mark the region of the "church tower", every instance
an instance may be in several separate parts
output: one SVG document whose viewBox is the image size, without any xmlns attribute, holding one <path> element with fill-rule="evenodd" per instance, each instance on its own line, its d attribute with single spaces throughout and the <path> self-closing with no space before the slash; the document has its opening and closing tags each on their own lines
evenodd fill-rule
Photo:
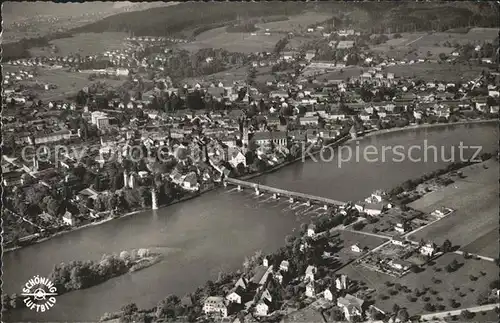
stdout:
<svg viewBox="0 0 500 323">
<path fill-rule="evenodd" d="M 158 209 L 157 198 L 157 194 L 156 189 L 153 188 L 151 192 L 152 202 L 152 210 L 156 210 Z"/>
</svg>

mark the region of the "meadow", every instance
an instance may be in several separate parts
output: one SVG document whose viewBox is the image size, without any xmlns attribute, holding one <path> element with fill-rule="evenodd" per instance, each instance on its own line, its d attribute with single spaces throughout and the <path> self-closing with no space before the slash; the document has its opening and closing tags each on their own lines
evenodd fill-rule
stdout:
<svg viewBox="0 0 500 323">
<path fill-rule="evenodd" d="M 453 46 L 456 44 L 463 45 L 469 43 L 480 45 L 484 42 L 489 42 L 493 43 L 498 34 L 498 29 L 492 28 L 473 28 L 466 33 L 439 32 L 437 33 L 425 33 L 421 32 L 409 33 L 401 33 L 401 38 L 393 38 L 394 35 L 389 35 L 391 39 L 384 43 L 376 46 L 371 46 L 371 50 L 382 53 L 392 57 L 412 59 L 424 58 L 433 59 L 437 59 L 441 53 L 448 55 L 455 50 Z M 453 47 L 447 47 L 443 45 L 448 42 Z M 411 50 L 415 51 L 409 55 L 408 53 Z"/>
<path fill-rule="evenodd" d="M 431 240 L 438 244 L 442 243 L 447 238 L 456 246 L 460 246 L 463 251 L 472 252 L 483 256 L 496 258 L 500 252 L 498 242 L 499 236 L 498 210 L 499 206 L 498 195 L 498 181 L 499 175 L 498 162 L 489 159 L 485 164 L 488 169 L 484 169 L 482 165 L 473 165 L 463 169 L 464 179 L 459 179 L 454 183 L 439 191 L 433 192 L 410 204 L 409 206 L 418 210 L 428 213 L 443 206 L 452 208 L 456 211 L 450 215 L 410 236 L 412 240 L 420 241 L 420 239 Z"/>
<path fill-rule="evenodd" d="M 108 87 L 116 87 L 122 84 L 125 80 L 119 80 L 101 79 L 94 81 L 90 81 L 88 78 L 88 74 L 82 74 L 74 72 L 69 72 L 63 69 L 47 69 L 37 68 L 38 74 L 33 80 L 27 80 L 19 81 L 20 84 L 31 85 L 38 83 L 43 84 L 53 84 L 58 87 L 55 89 L 45 90 L 41 89 L 36 91 L 37 98 L 45 101 L 52 100 L 60 100 L 65 98 L 70 95 L 75 94 L 84 87 L 89 86 L 97 81 L 104 82 L 110 86 Z"/>
<path fill-rule="evenodd" d="M 454 82 L 473 79 L 478 77 L 484 69 L 484 67 L 480 66 L 464 64 L 442 64 L 430 62 L 420 63 L 389 66 L 384 70 L 384 73 L 394 73 L 396 78 L 410 78 L 417 77 L 425 81 L 429 81 Z"/>
<path fill-rule="evenodd" d="M 62 38 L 51 41 L 50 44 L 55 45 L 58 50 L 57 55 L 64 56 L 75 54 L 79 54 L 83 56 L 100 54 L 109 50 L 116 50 L 124 48 L 124 39 L 129 35 L 125 33 L 115 32 L 105 32 L 103 33 L 81 33 L 69 38 Z M 30 53 L 35 56 L 40 55 L 50 55 L 50 48 L 30 48 Z"/>
<path fill-rule="evenodd" d="M 442 256 L 435 260 L 431 266 L 426 266 L 424 271 L 419 273 L 409 273 L 401 278 L 397 278 L 350 264 L 339 271 L 352 279 L 365 282 L 367 287 L 375 289 L 377 293 L 373 297 L 374 305 L 386 312 L 392 312 L 393 305 L 397 304 L 402 308 L 406 308 L 410 315 L 430 313 L 424 307 L 427 302 L 435 306 L 444 306 L 443 311 L 452 309 L 450 299 L 455 300 L 463 308 L 476 306 L 479 294 L 490 291 L 489 285 L 493 280 L 498 279 L 498 268 L 495 263 L 483 260 L 467 259 L 460 255 L 450 253 Z M 444 268 L 454 260 L 461 265 L 454 273 L 450 273 Z M 425 293 L 415 297 L 415 288 L 422 292 L 425 288 L 429 288 Z M 398 290 L 398 284 L 408 287 L 408 291 Z M 474 281 L 470 279 L 470 275 L 477 277 Z"/>
</svg>

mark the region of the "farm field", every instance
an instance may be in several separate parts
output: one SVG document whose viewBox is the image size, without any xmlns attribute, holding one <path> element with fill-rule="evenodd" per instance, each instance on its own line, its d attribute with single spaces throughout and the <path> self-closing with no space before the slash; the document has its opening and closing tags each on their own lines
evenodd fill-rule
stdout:
<svg viewBox="0 0 500 323">
<path fill-rule="evenodd" d="M 436 80 L 446 82 L 453 82 L 461 80 L 473 79 L 479 76 L 484 68 L 481 66 L 472 66 L 457 64 L 455 65 L 449 64 L 429 63 L 420 63 L 390 66 L 384 69 L 384 73 L 394 73 L 396 78 L 418 77 L 425 81 L 431 81 Z"/>
<path fill-rule="evenodd" d="M 219 48 L 234 52 L 252 53 L 253 52 L 271 51 L 275 45 L 283 36 L 283 34 L 272 33 L 267 36 L 260 32 L 253 36 L 249 33 L 229 33 L 225 31 L 226 27 L 221 27 L 204 32 L 196 37 L 195 41 L 189 43 L 178 45 L 182 48 L 189 51 L 196 51 L 203 48 Z"/>
<path fill-rule="evenodd" d="M 291 32 L 300 30 L 305 28 L 309 25 L 319 23 L 324 21 L 332 17 L 332 15 L 319 12 L 307 12 L 300 15 L 290 16 L 288 20 L 271 22 L 258 24 L 257 23 L 256 27 L 264 30 L 268 28 L 271 32 L 276 31 Z"/>
<path fill-rule="evenodd" d="M 473 165 L 463 169 L 464 179 L 459 179 L 453 184 L 440 191 L 431 193 L 412 203 L 408 206 L 428 213 L 443 206 L 455 209 L 454 213 L 410 236 L 410 239 L 418 241 L 422 239 L 431 240 L 438 244 L 442 243 L 445 239 L 449 239 L 453 245 L 459 245 L 462 250 L 476 253 L 483 256 L 497 258 L 499 253 L 498 210 L 499 206 L 498 195 L 498 182 L 499 174 L 498 163 L 494 160 L 489 160 L 484 163 L 489 169 L 484 169 L 481 164 Z"/>
<path fill-rule="evenodd" d="M 377 52 L 383 52 L 392 57 L 405 58 L 409 59 L 424 58 L 437 59 L 440 53 L 449 54 L 454 51 L 454 47 L 444 47 L 443 44 L 448 41 L 452 46 L 456 43 L 462 45 L 467 43 L 480 44 L 486 41 L 493 42 L 498 35 L 498 29 L 492 28 L 473 28 L 467 33 L 458 33 L 444 32 L 428 34 L 426 33 L 401 33 L 402 38 L 393 38 L 383 44 L 371 47 L 371 49 Z M 412 55 L 407 53 L 412 49 L 416 50 Z"/>
<path fill-rule="evenodd" d="M 88 74 L 83 74 L 72 72 L 68 72 L 63 69 L 38 69 L 38 74 L 32 81 L 24 80 L 18 83 L 28 85 L 39 83 L 42 84 L 55 84 L 58 88 L 47 90 L 37 90 L 37 99 L 46 100 L 54 100 L 63 99 L 71 94 L 76 93 L 81 89 L 98 81 L 107 83 L 111 87 L 116 87 L 122 84 L 125 80 L 116 80 L 102 79 L 94 81 L 88 80 Z"/>
<path fill-rule="evenodd" d="M 303 14 L 295 16 L 291 16 L 288 20 L 256 24 L 256 27 L 260 29 L 253 35 L 250 33 L 230 33 L 226 32 L 226 27 L 222 27 L 209 30 L 199 34 L 193 42 L 179 45 L 182 48 L 191 51 L 196 51 L 202 48 L 219 48 L 235 52 L 239 52 L 250 53 L 254 52 L 271 51 L 279 40 L 285 36 L 285 33 L 302 29 L 307 27 L 308 25 L 317 23 L 331 18 L 331 15 L 322 13 L 312 12 L 308 12 Z M 294 47 L 298 46 L 306 40 L 301 38 L 294 41 Z M 270 29 L 270 35 L 264 35 L 265 29 Z"/>
<path fill-rule="evenodd" d="M 377 290 L 377 295 L 373 296 L 374 305 L 382 310 L 391 312 L 393 305 L 397 304 L 401 307 L 406 307 L 410 315 L 429 313 L 424 308 L 426 302 L 436 306 L 440 304 L 445 306 L 444 310 L 452 309 L 449 300 L 453 299 L 460 304 L 460 307 L 471 307 L 476 305 L 479 294 L 490 291 L 489 284 L 498 278 L 498 268 L 493 262 L 471 259 L 465 259 L 460 255 L 450 253 L 437 258 L 434 265 L 426 267 L 424 271 L 417 274 L 411 272 L 401 278 L 397 278 L 363 268 L 350 265 L 343 268 L 339 271 L 354 280 L 364 281 L 368 287 Z M 385 286 L 387 281 L 393 284 L 400 284 L 409 288 L 410 292 L 400 291 L 396 295 L 389 296 L 389 291 L 395 291 L 397 286 Z M 463 265 L 453 273 L 448 273 L 444 268 L 455 259 Z M 408 296 L 415 296 L 414 291 L 417 287 L 421 291 L 426 287 L 431 288 L 424 295 L 419 296 L 415 302 L 409 301 Z M 479 278 L 475 281 L 471 281 L 469 277 L 471 274 Z M 378 295 L 385 295 L 390 297 L 384 300 Z M 440 284 L 433 282 L 433 278 L 440 280 Z M 433 267 L 442 269 L 438 272 L 434 271 Z M 430 290 L 437 292 L 433 295 Z M 481 270 L 485 275 L 481 275 Z"/>
<path fill-rule="evenodd" d="M 318 75 L 314 78 L 318 80 L 346 80 L 350 78 L 357 77 L 359 77 L 363 72 L 368 70 L 368 68 L 363 69 L 362 67 L 354 66 L 350 66 L 342 69 L 342 72 L 340 69 L 335 71 L 330 71 L 326 73 Z"/>
<path fill-rule="evenodd" d="M 54 40 L 50 42 L 58 48 L 58 52 L 57 55 L 64 56 L 74 54 L 79 54 L 83 56 L 99 54 L 109 50 L 115 50 L 124 48 L 124 39 L 129 35 L 125 33 L 113 32 L 105 32 L 103 33 L 81 33 L 69 38 L 63 38 Z M 46 56 L 50 55 L 50 48 L 35 48 L 30 49 L 30 53 L 35 56 Z"/>
<path fill-rule="evenodd" d="M 198 82 L 209 81 L 218 82 L 220 81 L 226 86 L 232 85 L 234 81 L 246 81 L 248 72 L 248 66 L 232 68 L 228 70 L 208 75 L 183 79 L 183 83 L 194 84 Z M 271 74 L 271 67 L 257 67 L 256 78 L 256 82 L 262 82 L 268 79 L 270 80 L 274 80 L 274 78 Z"/>
</svg>

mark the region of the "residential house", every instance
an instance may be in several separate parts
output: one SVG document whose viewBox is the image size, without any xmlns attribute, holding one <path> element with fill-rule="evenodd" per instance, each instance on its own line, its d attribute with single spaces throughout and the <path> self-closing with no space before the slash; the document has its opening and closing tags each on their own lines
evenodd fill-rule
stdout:
<svg viewBox="0 0 500 323">
<path fill-rule="evenodd" d="M 310 265 L 306 268 L 305 274 L 304 281 L 308 282 L 309 281 L 314 281 L 314 275 L 316 274 L 317 270 L 318 269 L 314 266 Z"/>
<path fill-rule="evenodd" d="M 288 272 L 289 268 L 289 261 L 285 260 L 283 260 L 280 264 L 280 265 L 279 269 L 284 272 Z"/>
<path fill-rule="evenodd" d="M 246 278 L 244 277 L 240 277 L 236 283 L 235 284 L 235 289 L 236 287 L 240 287 L 244 290 L 246 290 L 248 286 L 248 282 Z"/>
<path fill-rule="evenodd" d="M 244 295 L 245 291 L 242 287 L 238 286 L 235 286 L 234 288 L 229 291 L 226 297 L 226 300 L 232 303 L 242 304 L 242 299 Z"/>
<path fill-rule="evenodd" d="M 402 221 L 397 223 L 396 224 L 394 228 L 395 230 L 396 231 L 402 234 L 410 231 L 411 229 L 411 228 L 410 224 L 406 221 Z"/>
<path fill-rule="evenodd" d="M 301 117 L 299 121 L 300 123 L 300 125 L 308 125 L 317 126 L 319 121 L 319 117 L 317 116 L 313 116 L 309 117 Z"/>
<path fill-rule="evenodd" d="M 394 237 L 391 239 L 391 243 L 395 245 L 401 246 L 405 246 L 407 242 L 406 241 L 404 238 L 398 237 Z"/>
<path fill-rule="evenodd" d="M 198 190 L 199 186 L 197 176 L 195 172 L 190 172 L 184 176 L 182 183 L 182 187 L 187 190 L 194 191 Z"/>
<path fill-rule="evenodd" d="M 432 256 L 436 253 L 437 249 L 437 247 L 434 243 L 430 242 L 420 247 L 420 253 L 423 255 L 431 257 Z"/>
<path fill-rule="evenodd" d="M 330 287 L 328 287 L 324 290 L 323 294 L 324 298 L 329 301 L 333 301 L 334 292 L 333 294 L 334 289 Z"/>
<path fill-rule="evenodd" d="M 348 321 L 352 321 L 356 319 L 361 319 L 363 315 L 364 311 L 364 302 L 363 300 L 349 294 L 344 297 L 339 297 L 337 300 L 337 306 L 341 308 L 343 312 L 345 317 Z"/>
<path fill-rule="evenodd" d="M 237 168 L 237 166 L 241 163 L 244 167 L 248 166 L 246 164 L 246 158 L 241 151 L 237 151 L 233 153 L 233 154 L 229 161 L 229 162 L 233 168 Z"/>
<path fill-rule="evenodd" d="M 482 112 L 486 112 L 487 108 L 487 103 L 486 99 L 478 99 L 475 103 L 475 105 L 476 109 Z"/>
<path fill-rule="evenodd" d="M 312 298 L 316 296 L 315 289 L 315 285 L 314 281 L 309 281 L 306 286 L 306 290 L 305 293 L 306 297 L 308 297 Z"/>
<path fill-rule="evenodd" d="M 22 185 L 23 182 L 22 177 L 23 173 L 24 172 L 12 170 L 14 171 L 4 172 L 3 171 L 2 179 L 3 185 L 7 187 L 11 186 L 15 186 Z"/>
<path fill-rule="evenodd" d="M 269 275 L 272 271 L 272 266 L 259 266 L 255 269 L 255 273 L 251 280 L 251 281 L 254 285 L 263 286 L 267 281 L 269 277 Z"/>
<path fill-rule="evenodd" d="M 203 310 L 205 314 L 210 315 L 214 315 L 223 317 L 227 317 L 228 313 L 228 309 L 225 303 L 224 298 L 215 296 L 209 296 L 205 301 L 203 306 Z"/>
<path fill-rule="evenodd" d="M 361 253 L 363 250 L 358 243 L 355 244 L 351 246 L 351 251 L 358 253 Z"/>
<path fill-rule="evenodd" d="M 313 50 L 308 50 L 307 52 L 306 50 L 305 58 L 307 61 L 311 61 L 313 57 L 314 58 L 316 54 L 317 53 Z"/>
<path fill-rule="evenodd" d="M 76 224 L 76 220 L 74 216 L 68 211 L 66 211 L 62 218 L 64 224 L 71 226 L 74 226 Z"/>
<path fill-rule="evenodd" d="M 385 208 L 385 204 L 383 202 L 379 202 L 377 203 L 365 203 L 364 208 L 364 212 L 369 215 L 372 216 L 378 216 L 382 213 Z"/>
<path fill-rule="evenodd" d="M 348 279 L 347 275 L 343 274 L 339 276 L 338 276 L 335 281 L 335 286 L 337 290 L 343 290 L 347 289 L 348 285 Z"/>
<path fill-rule="evenodd" d="M 71 131 L 67 130 L 68 129 L 64 129 L 62 130 L 49 133 L 41 133 L 37 134 L 32 138 L 34 139 L 29 139 L 29 143 L 37 145 L 38 144 L 42 144 L 51 143 L 63 140 L 69 140 L 71 137 Z"/>
<path fill-rule="evenodd" d="M 261 299 L 257 304 L 255 308 L 255 315 L 260 316 L 267 316 L 271 307 L 271 302 L 265 299 Z"/>
<path fill-rule="evenodd" d="M 286 147 L 287 145 L 287 133 L 283 131 L 267 132 L 257 132 L 253 133 L 252 140 L 254 140 L 257 145 L 260 146 L 266 146 L 272 144 L 276 145 L 277 146 Z"/>
<path fill-rule="evenodd" d="M 317 227 L 313 224 L 310 224 L 307 229 L 307 236 L 313 238 L 315 237 L 316 233 L 315 234 L 316 228 Z"/>
<path fill-rule="evenodd" d="M 76 199 L 82 201 L 88 199 L 90 199 L 94 200 L 98 197 L 99 193 L 93 189 L 91 188 L 87 188 L 82 190 L 77 194 Z"/>
<path fill-rule="evenodd" d="M 412 265 L 413 264 L 409 262 L 404 260 L 397 259 L 393 259 L 388 262 L 389 266 L 390 266 L 395 269 L 403 272 L 409 270 Z"/>
</svg>

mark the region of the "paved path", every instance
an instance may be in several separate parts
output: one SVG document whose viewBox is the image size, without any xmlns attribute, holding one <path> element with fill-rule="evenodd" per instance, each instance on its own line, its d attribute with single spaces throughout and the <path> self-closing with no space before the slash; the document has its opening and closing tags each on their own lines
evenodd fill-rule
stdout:
<svg viewBox="0 0 500 323">
<path fill-rule="evenodd" d="M 477 257 L 483 260 L 489 261 L 491 262 L 495 262 L 495 259 L 488 257 L 483 256 L 475 254 L 469 253 L 470 256 Z M 464 253 L 463 251 L 457 250 L 459 251 L 454 251 L 455 254 L 463 255 Z"/>
<path fill-rule="evenodd" d="M 500 306 L 500 302 L 495 304 L 491 304 L 473 307 L 469 308 L 465 308 L 456 310 L 449 311 L 436 313 L 426 314 L 419 316 L 424 320 L 433 320 L 435 317 L 436 319 L 443 318 L 449 316 L 460 315 L 463 310 L 467 310 L 470 312 L 477 312 L 494 310 L 495 308 Z"/>
</svg>

